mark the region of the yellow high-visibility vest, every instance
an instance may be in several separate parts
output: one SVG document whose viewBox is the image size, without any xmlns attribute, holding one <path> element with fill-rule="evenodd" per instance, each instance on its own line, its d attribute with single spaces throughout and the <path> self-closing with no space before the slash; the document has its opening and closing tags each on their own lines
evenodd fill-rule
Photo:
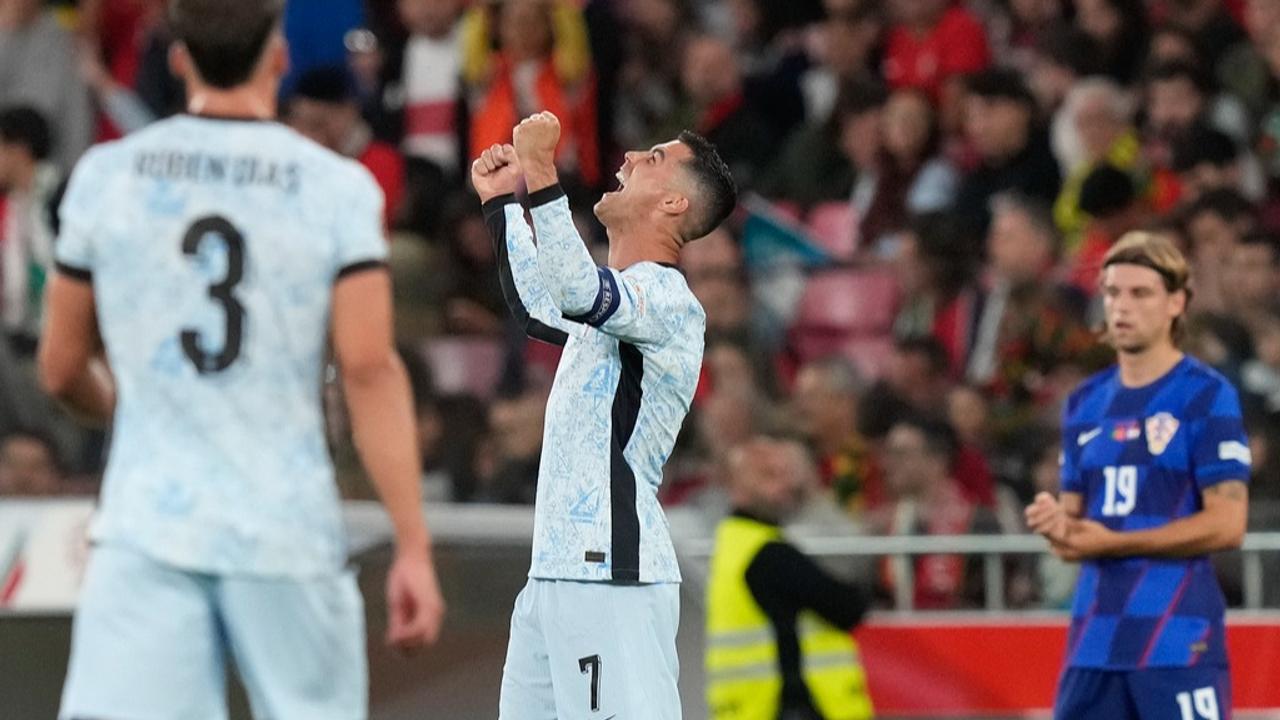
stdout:
<svg viewBox="0 0 1280 720">
<path fill-rule="evenodd" d="M 750 564 L 764 544 L 783 539 L 778 527 L 733 515 L 722 521 L 717 530 L 707 589 L 707 643 L 706 664 L 708 701 L 711 720 L 777 720 L 782 684 L 775 634 L 771 623 L 753 596 L 744 577 Z M 816 708 L 826 720 L 867 720 L 874 715 L 855 641 L 846 629 L 837 628 L 810 611 L 802 611 L 797 619 L 803 676 Z"/>
</svg>

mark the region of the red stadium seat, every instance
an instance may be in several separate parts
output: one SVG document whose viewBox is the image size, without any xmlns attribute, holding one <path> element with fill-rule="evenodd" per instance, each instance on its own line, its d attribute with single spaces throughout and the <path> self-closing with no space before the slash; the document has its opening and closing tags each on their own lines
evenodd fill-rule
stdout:
<svg viewBox="0 0 1280 720">
<path fill-rule="evenodd" d="M 808 281 L 796 315 L 795 329 L 803 333 L 819 333 L 839 335 L 880 335 L 890 331 L 896 314 L 897 284 L 892 274 L 885 270 L 867 269 L 829 271 L 813 275 Z"/>
</svg>

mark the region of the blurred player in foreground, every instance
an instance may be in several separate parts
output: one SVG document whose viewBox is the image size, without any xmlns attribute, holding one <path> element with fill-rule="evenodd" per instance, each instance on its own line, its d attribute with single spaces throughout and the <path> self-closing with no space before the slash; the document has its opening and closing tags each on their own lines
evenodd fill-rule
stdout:
<svg viewBox="0 0 1280 720">
<path fill-rule="evenodd" d="M 684 245 L 713 231 L 736 204 L 736 188 L 728 170 L 711 145 L 692 132 L 646 151 L 629 152 L 617 176 L 622 186 L 601 198 L 594 211 L 609 233 L 609 266 L 597 268 L 576 229 L 553 162 L 561 128 L 555 115 L 542 112 L 523 121 L 514 131 L 514 145 L 493 146 L 472 164 L 472 175 L 496 249 L 504 292 L 512 311 L 532 336 L 565 347 L 549 398 L 538 484 L 530 580 L 516 600 L 500 698 L 501 720 L 574 720 L 578 718 L 672 720 L 681 717 L 676 649 L 680 576 L 666 521 L 656 497 L 662 467 L 671 451 L 697 385 L 704 345 L 705 313 L 675 266 Z M 523 176 L 527 185 L 537 246 L 514 194 Z"/>
<path fill-rule="evenodd" d="M 1245 533 L 1251 460 L 1236 391 L 1221 375 L 1177 349 L 1190 293 L 1188 264 L 1165 237 L 1131 232 L 1105 255 L 1102 278 L 1107 338 L 1118 353 L 1118 364 L 1086 380 L 1070 398 L 1064 411 L 1060 498 L 1042 492 L 1025 512 L 1029 526 L 1049 539 L 1055 555 L 1084 564 L 1076 589 L 1065 670 L 1060 681 L 1055 710 L 1057 720 L 1219 720 L 1231 717 L 1230 685 L 1224 635 L 1225 602 L 1208 554 L 1239 547 Z"/>
<path fill-rule="evenodd" d="M 189 112 L 88 152 L 73 174 L 63 205 L 39 368 L 45 388 L 85 419 L 113 423 L 113 442 L 92 538 L 95 544 L 79 599 L 60 718 L 225 718 L 225 664 L 233 659 L 257 717 L 350 720 L 368 714 L 362 602 L 347 557 L 339 500 L 324 437 L 320 397 L 326 336 L 331 332 L 359 453 L 395 525 L 396 555 L 388 577 L 389 643 L 410 650 L 435 639 L 443 611 L 420 501 L 419 471 L 407 377 L 393 349 L 391 296 L 382 226 L 382 196 L 369 173 L 273 121 L 278 83 L 287 63 L 278 0 L 173 0 L 168 16 L 177 41 L 170 55 L 172 70 L 185 81 Z"/>
</svg>

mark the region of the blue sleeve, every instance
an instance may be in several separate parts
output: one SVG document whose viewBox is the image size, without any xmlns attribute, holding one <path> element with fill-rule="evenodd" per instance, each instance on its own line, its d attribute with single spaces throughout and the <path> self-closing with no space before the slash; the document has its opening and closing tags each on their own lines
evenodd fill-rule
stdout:
<svg viewBox="0 0 1280 720">
<path fill-rule="evenodd" d="M 532 214 L 538 241 L 537 257 L 541 274 L 551 298 L 566 319 L 595 327 L 606 333 L 631 342 L 657 344 L 666 340 L 691 316 L 699 312 L 688 295 L 676 287 L 677 278 L 684 282 L 678 272 L 652 263 L 642 263 L 620 272 L 611 268 L 596 266 L 577 231 L 563 191 L 556 185 L 531 195 Z"/>
<path fill-rule="evenodd" d="M 1074 424 L 1071 410 L 1073 404 L 1070 399 L 1064 408 L 1062 422 L 1060 458 L 1060 491 L 1081 494 L 1085 493 L 1085 487 L 1078 470 L 1078 461 L 1080 448 L 1078 441 L 1079 427 Z"/>
<path fill-rule="evenodd" d="M 94 238 L 97 231 L 100 210 L 98 200 L 102 195 L 101 191 L 106 181 L 101 170 L 103 148 L 95 148 L 87 153 L 75 167 L 58 210 L 60 227 L 54 250 L 55 262 L 58 271 L 67 276 L 86 281 L 91 279 L 96 260 Z"/>
<path fill-rule="evenodd" d="M 1236 390 L 1227 381 L 1221 381 L 1218 387 L 1209 412 L 1205 416 L 1191 420 L 1190 452 L 1194 478 L 1197 486 L 1201 490 L 1223 481 L 1234 480 L 1248 482 L 1251 472 L 1252 459 Z"/>
<path fill-rule="evenodd" d="M 551 298 L 543 282 L 531 230 L 524 219 L 523 210 L 513 194 L 491 198 L 482 207 L 486 225 L 492 240 L 499 273 L 500 284 L 504 298 L 514 318 L 522 325 L 529 336 L 556 345 L 564 345 L 574 330 L 573 323 L 565 319 Z"/>
<path fill-rule="evenodd" d="M 388 256 L 387 240 L 384 233 L 383 216 L 384 197 L 381 189 L 368 171 L 362 166 L 352 163 L 350 181 L 341 185 L 341 206 L 334 208 L 336 215 L 335 238 L 336 243 L 333 268 L 335 278 L 365 269 L 384 265 Z"/>
</svg>

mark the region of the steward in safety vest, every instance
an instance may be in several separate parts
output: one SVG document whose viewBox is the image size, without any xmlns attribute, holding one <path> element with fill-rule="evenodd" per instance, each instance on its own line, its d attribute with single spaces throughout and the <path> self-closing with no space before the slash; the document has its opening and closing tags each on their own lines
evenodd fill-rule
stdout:
<svg viewBox="0 0 1280 720">
<path fill-rule="evenodd" d="M 757 437 L 736 448 L 728 458 L 733 512 L 717 528 L 707 591 L 707 645 L 706 664 L 710 720 L 867 720 L 874 715 L 856 645 L 850 633 L 869 609 L 870 592 L 832 577 L 785 540 L 778 524 L 798 507 L 815 473 L 804 447 L 792 440 Z"/>
</svg>

